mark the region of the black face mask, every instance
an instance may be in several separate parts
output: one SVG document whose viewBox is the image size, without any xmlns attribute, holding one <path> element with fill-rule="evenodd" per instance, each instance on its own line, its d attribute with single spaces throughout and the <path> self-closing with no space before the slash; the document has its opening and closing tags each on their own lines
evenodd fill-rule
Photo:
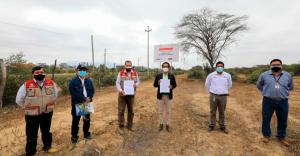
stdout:
<svg viewBox="0 0 300 156">
<path fill-rule="evenodd" d="M 282 67 L 275 66 L 271 67 L 271 70 L 274 72 L 278 72 L 282 69 L 280 68 Z"/>
<path fill-rule="evenodd" d="M 126 72 L 131 72 L 131 68 L 126 68 Z"/>
<path fill-rule="evenodd" d="M 36 81 L 40 81 L 44 80 L 45 76 L 46 75 L 40 74 L 38 75 L 34 75 L 34 79 L 38 80 Z"/>
</svg>

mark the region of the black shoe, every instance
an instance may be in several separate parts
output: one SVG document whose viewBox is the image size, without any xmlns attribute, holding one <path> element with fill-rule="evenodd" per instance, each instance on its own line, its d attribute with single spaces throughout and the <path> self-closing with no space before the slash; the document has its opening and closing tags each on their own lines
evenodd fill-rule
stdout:
<svg viewBox="0 0 300 156">
<path fill-rule="evenodd" d="M 133 127 L 132 125 L 128 125 L 127 128 L 128 130 L 133 132 L 136 131 Z"/>
<path fill-rule="evenodd" d="M 92 139 L 92 138 L 91 134 L 88 135 L 84 137 L 84 138 L 88 140 Z"/>
<path fill-rule="evenodd" d="M 163 129 L 163 124 L 160 124 L 159 127 L 159 131 L 162 131 Z"/>
<path fill-rule="evenodd" d="M 223 127 L 219 129 L 224 132 L 226 134 L 230 133 L 229 132 L 225 127 Z"/>
<path fill-rule="evenodd" d="M 119 126 L 120 129 L 123 129 L 125 126 L 121 124 Z"/>
<path fill-rule="evenodd" d="M 171 127 L 168 125 L 166 125 L 166 129 L 169 133 L 171 131 Z"/>
<path fill-rule="evenodd" d="M 208 131 L 209 132 L 213 131 L 214 129 L 214 127 L 213 126 L 209 126 Z"/>
<path fill-rule="evenodd" d="M 77 144 L 78 142 L 78 137 L 71 137 L 71 140 L 72 144 Z"/>
</svg>

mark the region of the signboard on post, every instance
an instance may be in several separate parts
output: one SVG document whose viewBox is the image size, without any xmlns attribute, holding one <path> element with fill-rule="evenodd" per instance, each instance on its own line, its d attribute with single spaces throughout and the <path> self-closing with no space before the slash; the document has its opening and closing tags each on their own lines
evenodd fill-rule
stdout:
<svg viewBox="0 0 300 156">
<path fill-rule="evenodd" d="M 171 62 L 178 62 L 179 60 L 179 45 L 177 44 L 165 44 L 163 45 L 155 45 L 154 48 L 154 62 L 166 62 L 164 61 Z"/>
</svg>

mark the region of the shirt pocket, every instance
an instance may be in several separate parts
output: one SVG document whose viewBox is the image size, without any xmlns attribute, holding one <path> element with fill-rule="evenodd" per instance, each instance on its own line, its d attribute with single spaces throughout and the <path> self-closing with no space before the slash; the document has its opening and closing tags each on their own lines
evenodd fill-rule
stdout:
<svg viewBox="0 0 300 156">
<path fill-rule="evenodd" d="M 46 85 L 45 90 L 47 96 L 51 96 L 54 95 L 55 91 L 54 92 L 54 87 L 52 86 L 47 86 Z"/>
<path fill-rule="evenodd" d="M 31 99 L 36 99 L 37 97 L 36 89 L 34 88 L 27 88 L 26 91 L 26 98 Z"/>
</svg>

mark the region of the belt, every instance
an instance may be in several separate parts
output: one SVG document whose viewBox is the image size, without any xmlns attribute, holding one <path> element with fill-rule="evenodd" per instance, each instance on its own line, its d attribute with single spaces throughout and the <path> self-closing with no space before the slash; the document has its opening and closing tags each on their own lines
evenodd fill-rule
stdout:
<svg viewBox="0 0 300 156">
<path fill-rule="evenodd" d="M 286 98 L 279 98 L 281 97 L 276 98 L 272 97 L 268 97 L 264 96 L 264 98 L 276 101 L 283 101 L 288 99 Z"/>
<path fill-rule="evenodd" d="M 215 94 L 210 92 L 210 94 L 214 95 L 215 96 L 229 96 L 229 94 Z"/>
</svg>

